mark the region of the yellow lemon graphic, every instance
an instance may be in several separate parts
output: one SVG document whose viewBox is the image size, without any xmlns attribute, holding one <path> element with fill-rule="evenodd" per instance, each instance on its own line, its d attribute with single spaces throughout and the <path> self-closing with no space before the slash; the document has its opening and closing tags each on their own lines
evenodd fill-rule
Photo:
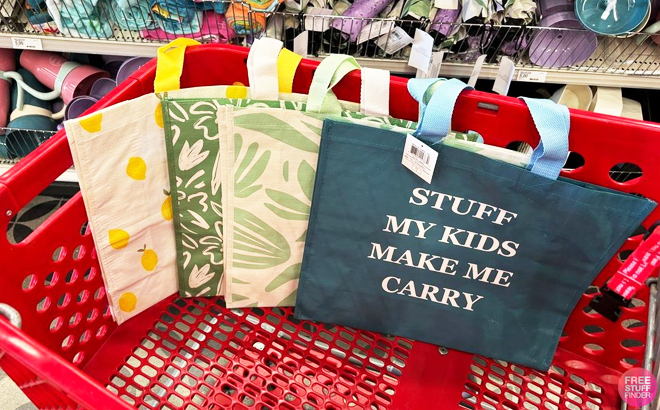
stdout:
<svg viewBox="0 0 660 410">
<path fill-rule="evenodd" d="M 162 111 L 162 104 L 159 102 L 156 108 L 155 114 L 154 115 L 156 124 L 161 128 L 164 128 L 163 114 Z"/>
<path fill-rule="evenodd" d="M 120 249 L 126 247 L 128 244 L 130 239 L 130 235 L 125 231 L 121 229 L 113 229 L 108 232 L 109 236 L 109 242 L 111 247 L 115 249 Z"/>
<path fill-rule="evenodd" d="M 150 272 L 155 269 L 158 262 L 158 257 L 155 251 L 151 249 L 147 249 L 146 244 L 145 244 L 144 248 L 137 251 L 142 253 L 141 262 L 143 269 Z"/>
<path fill-rule="evenodd" d="M 91 133 L 99 132 L 101 129 L 102 117 L 102 113 L 99 113 L 80 120 L 79 123 L 82 128 L 88 132 Z"/>
<path fill-rule="evenodd" d="M 130 292 L 126 292 L 121 295 L 119 299 L 119 308 L 124 312 L 132 312 L 135 308 L 137 303 L 137 299 L 136 295 Z"/>
<path fill-rule="evenodd" d="M 146 178 L 146 174 L 147 166 L 144 160 L 140 157 L 130 157 L 128 163 L 126 170 L 127 175 L 132 178 L 136 180 L 143 180 Z"/>
<path fill-rule="evenodd" d="M 234 83 L 234 85 L 230 86 L 227 87 L 227 89 L 226 94 L 227 98 L 237 98 L 242 99 L 247 97 L 247 87 L 246 87 L 240 83 Z"/>
<path fill-rule="evenodd" d="M 163 203 L 161 207 L 161 211 L 162 215 L 165 220 L 172 220 L 173 216 L 172 205 L 172 199 L 170 193 L 164 189 L 164 193 L 167 197 Z"/>
</svg>

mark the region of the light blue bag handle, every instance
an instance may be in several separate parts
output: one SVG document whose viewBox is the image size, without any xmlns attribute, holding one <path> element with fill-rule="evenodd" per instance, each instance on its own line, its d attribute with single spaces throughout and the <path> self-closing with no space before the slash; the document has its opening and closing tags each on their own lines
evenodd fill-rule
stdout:
<svg viewBox="0 0 660 410">
<path fill-rule="evenodd" d="M 538 146 L 534 149 L 528 168 L 532 173 L 551 179 L 557 179 L 568 155 L 568 138 L 570 127 L 570 115 L 567 107 L 557 104 L 550 100 L 535 99 L 520 97 L 526 104 L 532 116 L 533 121 L 541 138 Z M 420 112 L 418 127 L 414 135 L 434 143 L 441 141 L 450 131 L 452 114 L 458 97 L 463 90 L 470 87 L 459 80 L 453 79 L 448 80 L 428 79 L 411 79 L 408 83 L 408 89 L 411 95 L 419 102 Z"/>
</svg>

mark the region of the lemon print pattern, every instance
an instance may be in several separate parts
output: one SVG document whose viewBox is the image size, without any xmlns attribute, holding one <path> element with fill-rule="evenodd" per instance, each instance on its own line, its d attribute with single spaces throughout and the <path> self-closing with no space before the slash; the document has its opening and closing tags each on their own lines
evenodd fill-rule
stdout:
<svg viewBox="0 0 660 410">
<path fill-rule="evenodd" d="M 126 170 L 127 175 L 133 179 L 138 180 L 142 180 L 146 179 L 147 166 L 144 160 L 140 157 L 130 157 L 128 163 Z"/>
<path fill-rule="evenodd" d="M 125 230 L 119 229 L 113 229 L 108 232 L 110 246 L 115 249 L 121 249 L 127 246 L 130 240 L 130 236 Z"/>
<path fill-rule="evenodd" d="M 126 312 L 131 312 L 135 309 L 137 302 L 137 298 L 135 294 L 130 292 L 126 292 L 121 295 L 118 302 L 119 307 L 121 311 Z"/>
<path fill-rule="evenodd" d="M 161 128 L 164 128 L 164 123 L 162 109 L 162 104 L 159 102 L 157 105 L 154 115 L 156 124 Z"/>
<path fill-rule="evenodd" d="M 138 252 L 142 253 L 141 262 L 143 269 L 149 272 L 153 271 L 156 267 L 158 263 L 158 258 L 157 253 L 153 250 L 147 248 L 146 243 L 143 249 L 138 250 Z"/>
<path fill-rule="evenodd" d="M 99 113 L 80 120 L 79 123 L 82 128 L 86 131 L 90 133 L 95 133 L 101 131 L 102 125 L 102 117 L 103 119 L 102 113 Z"/>
<path fill-rule="evenodd" d="M 172 205 L 172 199 L 170 193 L 164 189 L 164 193 L 167 197 L 163 203 L 161 207 L 161 211 L 162 215 L 165 220 L 172 220 L 173 216 Z"/>
</svg>

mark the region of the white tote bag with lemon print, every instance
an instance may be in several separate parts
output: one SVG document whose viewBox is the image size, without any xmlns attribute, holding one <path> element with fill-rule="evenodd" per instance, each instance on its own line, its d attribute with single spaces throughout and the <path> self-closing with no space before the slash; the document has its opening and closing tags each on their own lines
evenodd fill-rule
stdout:
<svg viewBox="0 0 660 410">
<path fill-rule="evenodd" d="M 103 109 L 84 117 L 64 122 L 101 268 L 112 313 L 117 322 L 121 323 L 178 291 L 178 284 L 172 208 L 169 184 L 160 95 L 150 94 Z M 168 91 L 171 96 L 183 98 L 198 97 L 233 98 L 245 98 L 250 96 L 250 90 L 242 85 L 204 87 L 178 90 L 178 77 L 174 75 L 166 76 L 167 85 L 162 85 L 163 76 L 176 71 L 160 70 L 163 60 L 182 68 L 185 46 L 197 43 L 186 39 L 179 39 L 160 50 L 155 91 Z M 214 280 L 215 287 L 221 287 L 222 270 Z M 219 254 L 212 257 L 216 263 L 222 263 L 222 252 L 219 248 Z M 291 68 L 295 73 L 296 64 Z"/>
<path fill-rule="evenodd" d="M 110 305 L 115 321 L 122 323 L 179 290 L 179 282 L 190 286 L 192 270 L 177 271 L 173 224 L 172 201 L 168 175 L 160 95 L 149 94 L 133 100 L 120 103 L 84 117 L 66 122 L 65 127 L 96 247 Z M 204 87 L 178 90 L 178 77 L 167 73 L 181 73 L 185 46 L 197 43 L 186 39 L 179 39 L 160 49 L 155 91 L 168 91 L 171 97 L 184 98 L 249 98 L 258 87 L 247 88 L 241 85 Z M 284 51 L 270 63 L 288 70 L 267 69 L 268 65 L 263 62 L 249 68 L 252 77 L 257 67 L 261 75 L 253 84 L 262 88 L 260 95 L 265 98 L 305 101 L 306 96 L 290 94 L 294 74 L 301 57 Z M 215 264 L 214 276 L 207 283 L 192 283 L 196 285 L 213 288 L 215 294 L 223 294 L 222 250 L 213 244 L 213 252 L 207 252 L 209 264 Z M 274 97 L 270 85 L 279 83 L 281 93 Z M 165 60 L 171 66 L 169 71 L 160 69 Z M 216 242 L 222 242 L 221 233 L 217 234 Z"/>
</svg>

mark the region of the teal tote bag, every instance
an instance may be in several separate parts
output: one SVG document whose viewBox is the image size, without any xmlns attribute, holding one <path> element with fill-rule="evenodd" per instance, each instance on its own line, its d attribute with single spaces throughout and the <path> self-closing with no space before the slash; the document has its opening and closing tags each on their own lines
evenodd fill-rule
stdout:
<svg viewBox="0 0 660 410">
<path fill-rule="evenodd" d="M 331 323 L 397 335 L 546 370 L 550 365 L 564 324 L 580 296 L 624 241 L 656 206 L 653 201 L 558 177 L 568 152 L 569 110 L 546 100 L 525 100 L 541 138 L 527 169 L 438 143 L 448 134 L 454 104 L 466 85 L 455 79 L 438 83 L 427 108 L 423 103 L 429 81 L 410 80 L 409 89 L 421 104 L 420 122 L 415 134 L 438 154 L 430 184 L 401 165 L 407 136 L 330 119 L 324 122 L 311 211 L 295 311 L 296 318 Z"/>
</svg>

